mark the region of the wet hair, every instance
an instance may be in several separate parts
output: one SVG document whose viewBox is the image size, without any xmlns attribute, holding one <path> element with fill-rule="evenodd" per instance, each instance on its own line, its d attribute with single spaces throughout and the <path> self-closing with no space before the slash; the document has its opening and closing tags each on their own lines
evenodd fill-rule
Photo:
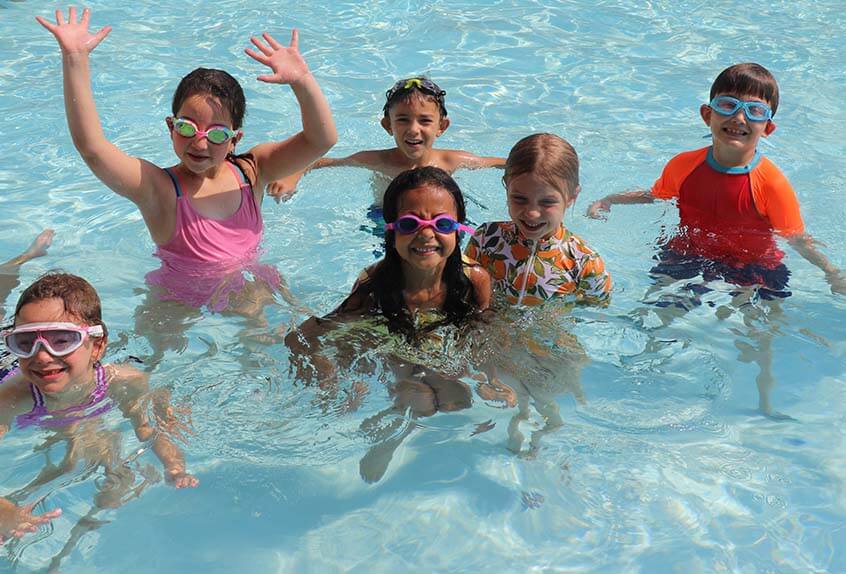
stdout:
<svg viewBox="0 0 846 574">
<path fill-rule="evenodd" d="M 513 146 L 506 161 L 503 183 L 507 186 L 508 182 L 515 177 L 528 173 L 532 173 L 553 188 L 560 190 L 566 201 L 575 199 L 574 194 L 579 185 L 579 162 L 577 153 L 571 144 L 559 136 L 549 133 L 537 133 L 523 138 Z"/>
<path fill-rule="evenodd" d="M 446 297 L 442 309 L 445 318 L 418 331 L 406 306 L 403 296 L 404 277 L 401 258 L 395 246 L 395 231 L 385 230 L 385 257 L 377 266 L 366 288 L 370 289 L 376 309 L 386 317 L 390 331 L 403 333 L 410 340 L 419 335 L 446 323 L 459 324 L 479 310 L 472 283 L 465 273 L 460 247 L 457 241 L 454 251 L 448 255 L 443 274 L 443 280 L 446 286 Z M 464 222 L 466 217 L 465 201 L 459 187 L 452 177 L 442 169 L 434 167 L 423 167 L 406 171 L 398 175 L 388 186 L 383 201 L 383 213 L 385 221 L 389 223 L 397 220 L 400 201 L 404 193 L 414 189 L 425 188 L 446 190 L 452 197 L 456 206 L 456 214 L 459 222 Z"/>
<path fill-rule="evenodd" d="M 229 113 L 233 122 L 232 129 L 237 130 L 241 128 L 246 111 L 246 103 L 244 93 L 238 81 L 227 72 L 215 69 L 197 68 L 181 79 L 173 96 L 172 105 L 172 112 L 175 117 L 186 100 L 193 95 L 209 95 L 217 98 Z"/>
<path fill-rule="evenodd" d="M 779 88 L 773 75 L 764 67 L 755 63 L 742 63 L 730 66 L 721 72 L 713 82 L 710 92 L 710 99 L 722 94 L 737 96 L 752 96 L 760 98 L 768 103 L 774 116 L 777 110 L 779 102 Z"/>
<path fill-rule="evenodd" d="M 431 80 L 424 76 L 416 76 L 399 80 L 386 93 L 386 102 L 383 107 L 384 116 L 388 118 L 390 109 L 398 102 L 410 102 L 413 98 L 417 98 L 434 102 L 438 105 L 441 117 L 447 117 L 447 111 L 445 105 L 445 98 L 446 92 Z"/>
<path fill-rule="evenodd" d="M 54 298 L 62 300 L 65 312 L 89 326 L 98 325 L 103 327 L 104 334 L 108 333 L 102 318 L 100 298 L 92 285 L 84 279 L 78 276 L 61 272 L 51 271 L 41 276 L 23 291 L 17 303 L 15 310 L 15 321 L 23 306 L 31 303 Z"/>
</svg>

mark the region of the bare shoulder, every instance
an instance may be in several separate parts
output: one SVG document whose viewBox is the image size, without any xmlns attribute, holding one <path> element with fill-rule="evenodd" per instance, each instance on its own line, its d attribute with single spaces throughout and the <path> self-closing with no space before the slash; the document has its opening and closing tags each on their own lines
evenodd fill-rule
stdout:
<svg viewBox="0 0 846 574">
<path fill-rule="evenodd" d="M 28 399 L 32 396 L 29 387 L 21 373 L 17 372 L 6 379 L 0 387 L 0 404 L 4 407 L 16 404 L 22 399 Z"/>
<path fill-rule="evenodd" d="M 488 308 L 490 304 L 492 295 L 492 283 L 490 274 L 484 267 L 472 260 L 466 259 L 464 267 L 466 276 L 469 278 L 473 286 L 476 300 L 480 310 L 484 310 Z"/>
<path fill-rule="evenodd" d="M 127 390 L 142 391 L 148 389 L 148 375 L 142 371 L 129 364 L 121 363 L 119 364 L 110 364 L 105 366 L 109 383 L 109 387 L 111 391 L 120 393 Z"/>
</svg>

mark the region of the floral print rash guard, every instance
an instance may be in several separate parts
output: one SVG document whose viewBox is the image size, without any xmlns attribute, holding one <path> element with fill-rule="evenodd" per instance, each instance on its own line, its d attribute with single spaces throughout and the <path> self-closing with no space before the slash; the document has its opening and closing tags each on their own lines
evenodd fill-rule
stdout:
<svg viewBox="0 0 846 574">
<path fill-rule="evenodd" d="M 472 236 L 465 250 L 466 255 L 477 261 L 488 270 L 492 277 L 496 290 L 504 293 L 509 303 L 519 305 L 538 305 L 556 296 L 569 295 L 579 302 L 599 304 L 607 303 L 610 296 L 611 280 L 601 257 L 580 238 L 565 228 L 563 224 L 551 237 L 534 241 L 522 237 L 513 221 L 486 223 L 480 226 Z"/>
</svg>

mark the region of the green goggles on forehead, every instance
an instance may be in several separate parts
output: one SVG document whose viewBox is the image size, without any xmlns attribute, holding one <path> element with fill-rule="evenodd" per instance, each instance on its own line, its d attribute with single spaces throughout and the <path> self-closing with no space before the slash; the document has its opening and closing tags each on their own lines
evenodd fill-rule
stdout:
<svg viewBox="0 0 846 574">
<path fill-rule="evenodd" d="M 447 116 L 444 98 L 446 94 L 439 86 L 427 78 L 423 77 L 414 77 L 397 81 L 390 89 L 386 91 L 386 103 L 383 109 L 386 113 L 393 98 L 400 93 L 404 94 L 416 89 L 424 93 L 435 97 L 443 116 Z"/>
</svg>

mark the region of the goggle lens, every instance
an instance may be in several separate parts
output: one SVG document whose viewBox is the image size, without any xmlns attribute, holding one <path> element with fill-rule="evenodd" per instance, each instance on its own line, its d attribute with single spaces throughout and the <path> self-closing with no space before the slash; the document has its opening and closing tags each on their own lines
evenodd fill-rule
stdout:
<svg viewBox="0 0 846 574">
<path fill-rule="evenodd" d="M 181 137 L 192 138 L 199 134 L 205 137 L 213 144 L 223 144 L 233 137 L 235 133 L 223 127 L 213 127 L 209 130 L 205 132 L 199 130 L 192 122 L 182 119 L 177 119 L 173 121 L 173 128 Z"/>
<path fill-rule="evenodd" d="M 83 341 L 83 336 L 81 332 L 61 329 L 56 330 L 13 333 L 6 336 L 5 341 L 10 351 L 16 355 L 23 357 L 29 357 L 35 354 L 39 343 L 44 345 L 50 354 L 57 356 L 63 356 L 69 354 L 81 346 Z"/>
<path fill-rule="evenodd" d="M 413 216 L 406 215 L 397 219 L 395 223 L 388 225 L 388 229 L 394 229 L 399 233 L 405 235 L 414 233 L 424 226 L 432 226 L 435 231 L 442 234 L 446 234 L 454 232 L 462 226 L 457 221 L 446 215 L 440 216 L 432 220 L 423 220 Z"/>
<path fill-rule="evenodd" d="M 742 108 L 747 119 L 751 121 L 766 121 L 772 119 L 772 112 L 770 107 L 762 102 L 748 101 L 745 102 L 729 96 L 717 96 L 711 101 L 710 106 L 713 110 L 722 115 L 727 116 L 732 116 Z"/>
</svg>

